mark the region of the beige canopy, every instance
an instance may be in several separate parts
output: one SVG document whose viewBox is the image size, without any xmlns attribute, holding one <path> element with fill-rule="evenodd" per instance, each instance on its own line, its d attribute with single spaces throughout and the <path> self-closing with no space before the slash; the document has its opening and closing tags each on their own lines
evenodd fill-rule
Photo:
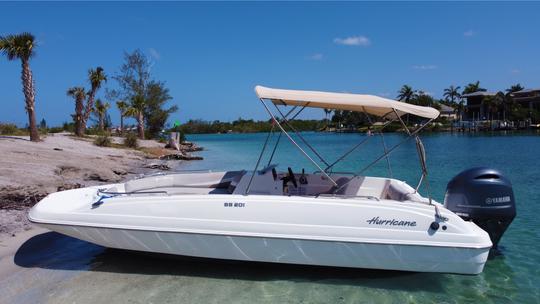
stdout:
<svg viewBox="0 0 540 304">
<path fill-rule="evenodd" d="M 410 114 L 426 118 L 434 119 L 439 116 L 439 111 L 434 108 L 414 105 L 372 95 L 355 94 L 312 91 L 288 90 L 268 88 L 261 86 L 256 86 L 255 91 L 260 99 L 269 99 L 275 104 L 280 105 L 305 106 L 309 107 L 333 109 L 363 112 L 378 116 L 383 116 L 396 110 L 399 115 Z M 394 117 L 393 113 L 386 116 L 389 117 Z"/>
</svg>

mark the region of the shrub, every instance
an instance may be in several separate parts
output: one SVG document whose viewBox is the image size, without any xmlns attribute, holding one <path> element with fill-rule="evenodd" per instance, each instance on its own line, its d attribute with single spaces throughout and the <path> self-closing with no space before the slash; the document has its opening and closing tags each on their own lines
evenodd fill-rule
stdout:
<svg viewBox="0 0 540 304">
<path fill-rule="evenodd" d="M 98 135 L 94 141 L 94 144 L 101 147 L 110 147 L 112 143 L 112 142 L 111 138 L 107 135 Z"/>
<path fill-rule="evenodd" d="M 53 127 L 49 128 L 48 132 L 51 133 L 59 133 L 64 131 L 64 128 L 62 127 Z"/>
<path fill-rule="evenodd" d="M 14 124 L 6 123 L 8 124 L 1 124 L 0 122 L 0 134 L 3 135 L 21 135 L 21 133 L 26 133 L 24 132 L 17 128 L 18 127 Z"/>
<path fill-rule="evenodd" d="M 127 133 L 125 136 L 123 144 L 124 144 L 124 146 L 131 148 L 138 148 L 139 145 L 137 135 L 134 133 Z"/>
</svg>

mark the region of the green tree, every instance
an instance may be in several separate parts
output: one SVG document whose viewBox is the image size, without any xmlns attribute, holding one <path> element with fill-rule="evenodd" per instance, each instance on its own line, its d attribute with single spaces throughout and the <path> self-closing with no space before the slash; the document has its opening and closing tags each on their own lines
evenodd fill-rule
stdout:
<svg viewBox="0 0 540 304">
<path fill-rule="evenodd" d="M 435 105 L 435 103 L 433 97 L 423 91 L 420 91 L 417 93 L 415 105 L 416 104 L 422 106 L 427 106 L 431 107 Z"/>
<path fill-rule="evenodd" d="M 116 105 L 120 113 L 120 133 L 123 134 L 124 130 L 124 119 L 125 113 L 129 106 L 129 104 L 122 100 L 116 102 Z"/>
<path fill-rule="evenodd" d="M 88 96 L 86 105 L 83 117 L 83 120 L 81 124 L 83 134 L 86 129 L 86 125 L 91 113 L 94 109 L 94 102 L 97 92 L 101 87 L 103 83 L 107 81 L 107 76 L 106 76 L 102 67 L 98 67 L 95 69 L 90 69 L 88 72 L 88 79 L 91 85 L 91 87 L 88 92 Z"/>
<path fill-rule="evenodd" d="M 67 95 L 74 98 L 75 102 L 75 114 L 72 115 L 74 121 L 75 127 L 75 135 L 80 137 L 84 135 L 84 129 L 82 128 L 83 118 L 84 102 L 86 97 L 86 93 L 84 87 L 73 87 L 67 90 Z"/>
<path fill-rule="evenodd" d="M 45 130 L 47 129 L 47 124 L 45 119 L 43 118 L 40 122 L 39 127 L 40 129 Z"/>
<path fill-rule="evenodd" d="M 494 127 L 493 126 L 493 120 L 495 115 L 498 111 L 499 107 L 498 100 L 495 96 L 485 96 L 483 99 L 483 103 L 484 105 L 487 109 L 489 114 L 490 128 Z"/>
<path fill-rule="evenodd" d="M 443 96 L 445 99 L 445 100 L 450 102 L 455 105 L 456 104 L 456 100 L 458 100 L 461 98 L 461 94 L 459 92 L 460 86 L 455 87 L 455 86 L 452 85 L 445 89 L 444 88 L 444 92 Z"/>
<path fill-rule="evenodd" d="M 146 122 L 147 131 L 150 137 L 155 137 L 163 130 L 170 115 L 178 110 L 178 106 L 174 105 L 167 108 L 167 102 L 173 98 L 169 95 L 169 91 L 162 82 L 151 81 L 147 86 L 146 91 L 144 115 Z"/>
<path fill-rule="evenodd" d="M 137 121 L 137 127 L 138 135 L 139 139 L 144 139 L 144 115 L 146 107 L 146 102 L 143 96 L 137 95 L 132 98 L 129 108 L 126 111 L 124 115 L 134 117 Z"/>
<path fill-rule="evenodd" d="M 522 114 L 523 110 L 520 104 L 516 103 L 513 97 L 513 93 L 523 90 L 525 88 L 518 83 L 505 90 L 506 94 L 505 95 L 505 100 L 504 102 L 505 106 L 505 110 L 509 109 L 509 115 L 510 119 L 514 120 L 515 119 L 519 120 L 523 115 Z"/>
<path fill-rule="evenodd" d="M 333 110 L 331 109 L 324 108 L 323 110 L 324 110 L 325 115 L 325 119 L 328 123 L 328 118 L 329 114 L 331 114 Z"/>
<path fill-rule="evenodd" d="M 525 89 L 523 88 L 525 87 L 521 86 L 518 82 L 518 84 L 513 85 L 508 89 L 506 89 L 506 93 L 509 94 L 511 94 Z"/>
<path fill-rule="evenodd" d="M 459 103 L 457 103 L 456 108 L 455 108 L 459 116 L 459 117 L 460 122 L 463 118 L 463 113 L 465 113 L 467 108 L 466 109 L 465 102 L 461 97 Z"/>
<path fill-rule="evenodd" d="M 417 99 L 418 95 L 415 89 L 414 91 L 411 86 L 407 85 L 403 85 L 401 89 L 398 92 L 397 100 L 402 101 L 402 102 L 416 104 L 415 100 Z M 408 113 L 406 116 L 406 122 L 407 126 L 409 124 L 410 116 Z"/>
<path fill-rule="evenodd" d="M 168 90 L 163 83 L 152 79 L 150 72 L 150 63 L 147 57 L 139 49 L 131 53 L 125 53 L 123 63 L 118 74 L 113 77 L 118 82 L 118 89 L 111 91 L 110 95 L 125 100 L 130 100 L 130 113 L 137 119 L 139 138 L 144 138 L 144 130 L 146 125 L 149 135 L 154 136 L 162 130 L 170 114 L 178 110 L 176 106 L 167 107 L 166 103 L 172 99 Z"/>
<path fill-rule="evenodd" d="M 97 99 L 95 103 L 95 107 L 94 111 L 98 117 L 98 123 L 99 129 L 100 131 L 104 131 L 105 125 L 105 118 L 107 114 L 107 110 L 110 108 L 110 104 L 107 102 L 103 103 L 100 99 Z"/>
<path fill-rule="evenodd" d="M 476 92 L 484 92 L 487 90 L 484 88 L 480 87 L 480 81 L 477 81 L 473 83 L 469 83 L 464 89 L 462 93 L 462 95 L 468 94 Z"/>
<path fill-rule="evenodd" d="M 407 85 L 403 85 L 401 89 L 398 92 L 397 100 L 409 103 L 416 98 L 417 94 L 415 90 L 413 90 L 411 86 Z"/>
<path fill-rule="evenodd" d="M 32 73 L 30 66 L 30 60 L 35 54 L 34 49 L 35 45 L 34 36 L 29 33 L 26 32 L 14 35 L 0 36 L 0 51 L 10 60 L 21 59 L 22 71 L 21 79 L 22 81 L 23 91 L 25 98 L 25 107 L 28 115 L 30 136 L 30 141 L 38 141 L 40 140 L 35 117 L 35 91 Z"/>
</svg>

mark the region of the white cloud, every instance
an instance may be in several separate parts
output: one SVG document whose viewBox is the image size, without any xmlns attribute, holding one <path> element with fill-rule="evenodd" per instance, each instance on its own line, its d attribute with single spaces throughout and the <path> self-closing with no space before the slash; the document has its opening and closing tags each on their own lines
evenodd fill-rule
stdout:
<svg viewBox="0 0 540 304">
<path fill-rule="evenodd" d="M 158 51 L 157 53 L 157 50 L 153 48 L 150 48 L 149 51 L 150 56 L 154 58 L 155 60 L 159 60 L 160 59 L 160 55 Z"/>
<path fill-rule="evenodd" d="M 367 37 L 363 36 L 350 36 L 352 37 L 340 38 L 336 38 L 334 39 L 334 43 L 342 45 L 355 46 L 367 46 L 371 45 L 371 41 Z"/>
<path fill-rule="evenodd" d="M 514 74 L 518 74 L 522 71 L 519 69 L 513 69 L 509 72 L 511 73 Z"/>
<path fill-rule="evenodd" d="M 309 60 L 313 60 L 318 61 L 323 59 L 323 54 L 319 53 L 316 53 L 307 57 Z"/>
<path fill-rule="evenodd" d="M 466 31 L 462 34 L 466 37 L 471 37 L 476 35 L 476 32 L 471 29 Z"/>
<path fill-rule="evenodd" d="M 415 65 L 414 64 L 413 69 L 420 70 L 432 70 L 437 69 L 437 66 L 435 65 Z"/>
</svg>

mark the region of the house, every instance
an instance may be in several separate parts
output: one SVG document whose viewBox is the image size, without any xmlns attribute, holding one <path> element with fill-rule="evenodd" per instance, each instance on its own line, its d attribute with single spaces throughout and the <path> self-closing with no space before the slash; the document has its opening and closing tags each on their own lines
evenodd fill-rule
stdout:
<svg viewBox="0 0 540 304">
<path fill-rule="evenodd" d="M 440 113 L 439 117 L 441 118 L 445 118 L 448 120 L 454 120 L 458 119 L 458 116 L 455 109 L 453 107 L 445 105 L 441 103 L 440 105 L 439 103 L 440 109 L 439 111 Z"/>
<path fill-rule="evenodd" d="M 515 102 L 519 103 L 522 107 L 527 108 L 531 111 L 534 110 L 540 111 L 540 88 L 536 88 L 538 89 L 526 89 L 512 93 L 511 95 L 514 101 Z"/>
<path fill-rule="evenodd" d="M 467 99 L 466 111 L 466 115 L 468 120 L 486 120 L 488 115 L 489 111 L 484 103 L 484 98 L 489 97 L 493 97 L 497 95 L 497 93 L 488 92 L 484 92 L 480 91 L 462 95 L 462 97 Z"/>
</svg>

